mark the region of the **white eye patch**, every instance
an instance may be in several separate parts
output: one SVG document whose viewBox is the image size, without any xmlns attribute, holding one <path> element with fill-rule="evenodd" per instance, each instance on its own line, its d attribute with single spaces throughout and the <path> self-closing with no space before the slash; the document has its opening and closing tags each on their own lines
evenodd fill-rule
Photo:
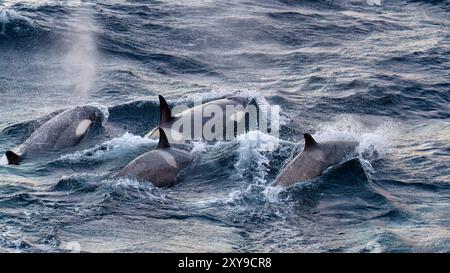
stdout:
<svg viewBox="0 0 450 273">
<path fill-rule="evenodd" d="M 92 121 L 87 119 L 86 120 L 82 120 L 78 125 L 75 131 L 76 136 L 79 137 L 83 136 L 85 134 L 92 123 Z"/>
</svg>

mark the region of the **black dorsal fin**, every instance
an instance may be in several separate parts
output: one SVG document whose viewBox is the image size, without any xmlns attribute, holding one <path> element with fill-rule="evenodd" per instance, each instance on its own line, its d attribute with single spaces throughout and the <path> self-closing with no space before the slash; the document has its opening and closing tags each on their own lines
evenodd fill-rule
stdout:
<svg viewBox="0 0 450 273">
<path fill-rule="evenodd" d="M 159 95 L 160 109 L 160 125 L 162 125 L 170 120 L 172 116 L 170 107 L 169 106 L 163 96 Z"/>
<path fill-rule="evenodd" d="M 161 128 L 159 128 L 159 137 L 160 135 L 159 142 L 157 148 L 158 149 L 169 148 L 170 146 L 169 142 L 165 133 L 163 129 Z"/>
<path fill-rule="evenodd" d="M 7 158 L 8 162 L 8 164 L 13 165 L 19 165 L 19 163 L 21 159 L 21 157 L 17 154 L 11 151 L 7 151 L 5 154 Z"/>
<path fill-rule="evenodd" d="M 317 143 L 311 135 L 307 133 L 304 134 L 305 144 L 305 149 L 308 149 L 313 147 L 318 144 Z"/>
</svg>

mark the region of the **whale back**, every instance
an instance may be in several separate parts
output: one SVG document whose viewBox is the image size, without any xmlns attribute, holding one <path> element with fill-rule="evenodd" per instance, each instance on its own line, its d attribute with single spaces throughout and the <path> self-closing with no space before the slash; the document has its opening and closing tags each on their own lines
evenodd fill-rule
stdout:
<svg viewBox="0 0 450 273">
<path fill-rule="evenodd" d="M 25 157 L 39 155 L 43 153 L 55 151 L 76 145 L 82 140 L 89 130 L 94 124 L 100 124 L 105 120 L 105 116 L 98 107 L 92 106 L 78 106 L 64 111 L 60 113 L 46 122 L 37 129 L 31 135 L 23 144 L 6 154 L 9 164 L 18 164 L 24 156 Z"/>
<path fill-rule="evenodd" d="M 151 182 L 158 187 L 169 187 L 174 183 L 180 171 L 186 168 L 193 159 L 192 153 L 170 147 L 167 137 L 163 129 L 159 128 L 158 130 L 160 138 L 157 148 L 140 156 L 134 160 L 118 173 L 118 176 L 129 176 Z"/>
<path fill-rule="evenodd" d="M 220 140 L 229 139 L 237 135 L 241 131 L 257 130 L 257 124 L 248 125 L 245 122 L 246 111 L 248 111 L 248 98 L 237 96 L 229 97 L 211 101 L 185 110 L 173 116 L 172 111 L 163 97 L 159 95 L 160 107 L 160 122 L 159 127 L 164 129 L 171 143 L 180 143 L 186 140 L 193 139 L 198 140 L 202 139 L 213 140 Z M 145 136 L 154 139 L 160 138 L 158 128 L 154 128 Z M 214 124 L 222 124 L 222 129 L 216 131 Z M 235 108 L 235 114 L 231 116 L 230 112 Z M 212 132 L 206 137 L 203 132 Z M 219 116 L 215 113 L 223 113 L 223 116 Z M 188 124 L 185 129 L 181 124 Z M 254 113 L 256 120 L 258 113 Z"/>
<path fill-rule="evenodd" d="M 96 122 L 101 122 L 101 117 L 98 116 L 98 108 L 91 106 L 77 106 L 77 107 L 67 110 L 61 113 L 48 121 L 35 131 L 25 143 L 28 147 L 28 151 L 35 151 L 56 150 L 76 145 L 86 134 L 91 125 Z"/>
<path fill-rule="evenodd" d="M 118 176 L 128 176 L 151 182 L 157 187 L 169 187 L 174 183 L 180 171 L 187 167 L 192 160 L 192 155 L 188 152 L 172 148 L 166 149 L 159 149 L 151 151 L 135 159 L 119 172 Z"/>
</svg>

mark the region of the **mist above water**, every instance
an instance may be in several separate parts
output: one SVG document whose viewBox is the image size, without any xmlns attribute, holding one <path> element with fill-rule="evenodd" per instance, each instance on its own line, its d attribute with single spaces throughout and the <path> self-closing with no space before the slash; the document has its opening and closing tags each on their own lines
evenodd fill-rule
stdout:
<svg viewBox="0 0 450 273">
<path fill-rule="evenodd" d="M 93 14 L 90 8 L 80 9 L 73 14 L 70 21 L 71 27 L 71 32 L 68 33 L 68 40 L 70 44 L 63 60 L 63 64 L 67 80 L 70 82 L 73 87 L 73 91 L 80 103 L 85 103 L 89 97 L 90 93 L 94 87 L 97 75 L 97 61 L 98 51 L 94 34 L 97 30 L 97 27 L 93 18 Z"/>
<path fill-rule="evenodd" d="M 4 35 L 5 33 L 6 25 L 9 21 L 8 17 L 9 17 L 5 9 L 0 9 L 0 25 L 1 23 L 0 31 L 0 35 Z"/>
</svg>

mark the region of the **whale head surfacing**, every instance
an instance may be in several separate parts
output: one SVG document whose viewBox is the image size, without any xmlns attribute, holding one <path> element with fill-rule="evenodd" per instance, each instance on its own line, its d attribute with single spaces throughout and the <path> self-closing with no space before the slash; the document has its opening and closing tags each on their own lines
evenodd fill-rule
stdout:
<svg viewBox="0 0 450 273">
<path fill-rule="evenodd" d="M 106 118 L 101 109 L 95 106 L 86 105 L 88 106 L 78 106 L 64 111 L 49 120 L 42 125 L 35 131 L 31 135 L 23 144 L 5 153 L 8 164 L 17 165 L 21 162 L 24 157 L 28 157 L 37 156 L 46 152 L 56 151 L 62 149 L 76 145 L 82 140 L 89 130 L 94 124 L 102 124 Z"/>
<path fill-rule="evenodd" d="M 169 143 L 166 135 L 163 129 L 159 127 L 159 143 L 156 149 L 146 153 L 138 157 L 121 170 L 116 176 L 125 177 L 131 177 L 140 179 L 151 182 L 158 187 L 169 187 L 173 184 L 180 171 L 187 167 L 193 159 L 192 154 L 186 151 L 172 148 Z"/>
<path fill-rule="evenodd" d="M 296 183 L 305 181 L 321 175 L 326 169 L 339 163 L 352 154 L 360 143 L 352 141 L 334 141 L 319 143 L 318 144 L 310 134 L 304 134 L 305 142 L 305 146 L 303 151 L 286 165 L 285 167 L 276 178 L 275 184 L 284 187 L 288 187 Z"/>
</svg>

